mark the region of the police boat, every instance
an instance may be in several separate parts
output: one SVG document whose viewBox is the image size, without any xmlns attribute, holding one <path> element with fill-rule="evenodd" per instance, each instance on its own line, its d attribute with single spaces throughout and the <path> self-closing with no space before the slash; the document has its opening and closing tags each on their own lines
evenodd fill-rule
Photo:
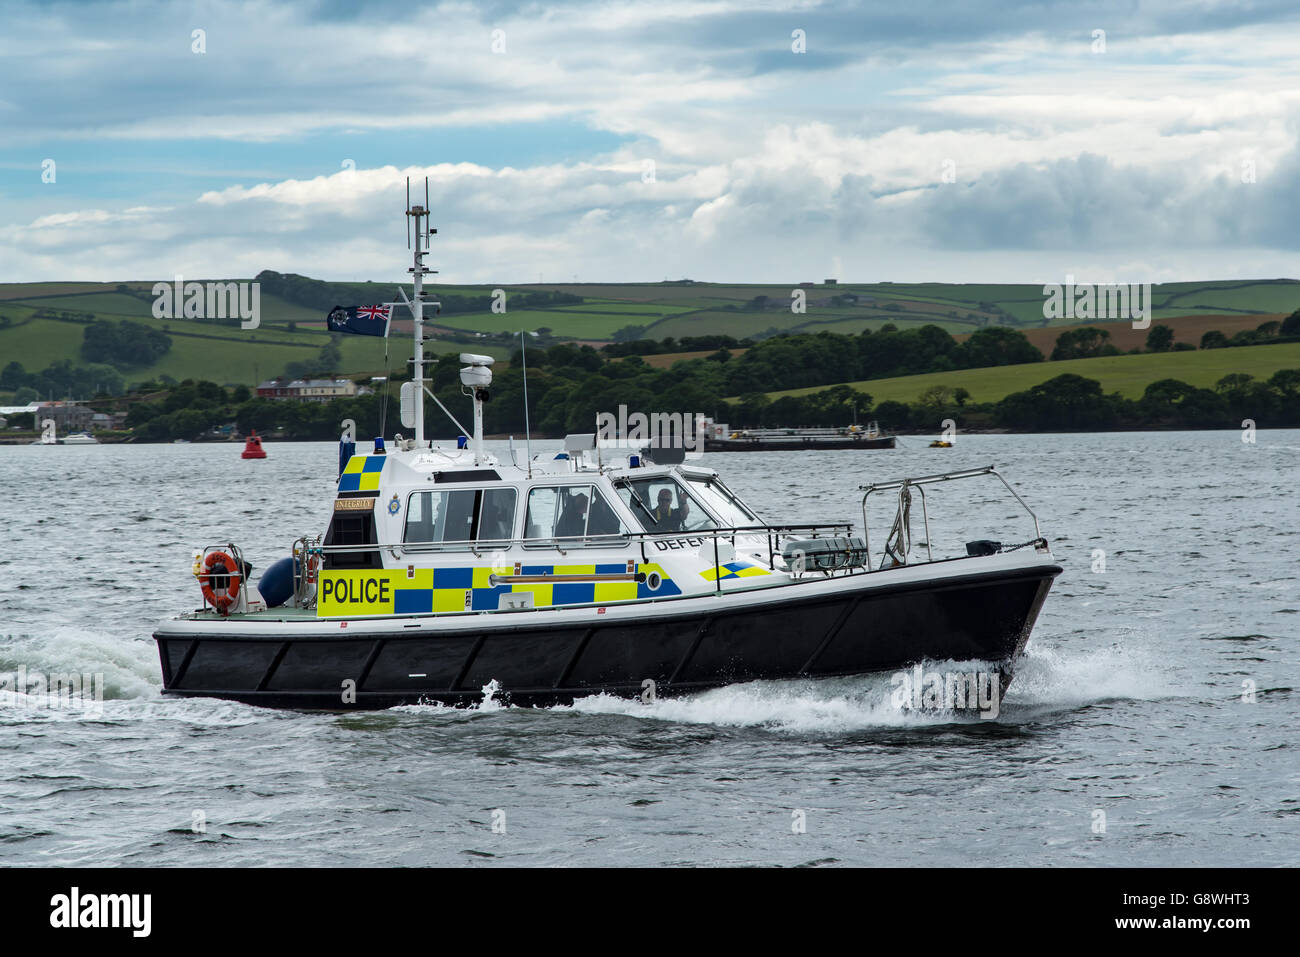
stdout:
<svg viewBox="0 0 1300 957">
<path fill-rule="evenodd" d="M 686 459 L 681 448 L 606 448 L 594 434 L 567 436 L 563 452 L 495 454 L 483 444 L 483 408 L 492 379 L 492 358 L 462 353 L 461 382 L 472 403 L 473 427 L 448 448 L 425 439 L 422 326 L 433 303 L 422 292 L 428 211 L 417 204 L 406 211 L 415 224 L 413 377 L 402 389 L 402 421 L 413 437 L 377 438 L 369 451 L 343 450 L 336 494 L 324 532 L 300 537 L 254 584 L 242 549 L 233 542 L 210 545 L 194 555 L 203 607 L 161 623 L 155 633 L 166 695 L 217 697 L 273 707 L 343 710 L 423 703 L 472 704 L 493 693 L 516 705 L 566 703 L 587 695 L 669 696 L 751 680 L 855 675 L 945 660 L 990 662 L 1001 673 L 1004 690 L 1055 577 L 1061 572 L 1031 510 L 993 466 L 864 485 L 862 535 L 850 524 L 770 524 L 730 489 L 716 471 Z M 925 490 L 937 483 L 984 478 L 1000 482 L 1026 513 L 1033 537 L 1016 546 L 973 540 L 963 556 L 934 557 Z M 893 524 L 876 554 L 867 529 L 867 504 L 878 492 L 896 496 Z M 922 540 L 913 542 L 913 501 L 919 498 Z"/>
</svg>

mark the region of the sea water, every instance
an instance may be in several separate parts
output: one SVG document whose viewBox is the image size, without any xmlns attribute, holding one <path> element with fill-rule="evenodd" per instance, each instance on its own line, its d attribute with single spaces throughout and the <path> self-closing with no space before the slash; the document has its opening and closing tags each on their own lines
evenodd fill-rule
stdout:
<svg viewBox="0 0 1300 957">
<path fill-rule="evenodd" d="M 331 443 L 268 443 L 266 461 L 243 461 L 233 444 L 0 447 L 8 516 L 0 554 L 0 675 L 89 675 L 102 692 L 78 700 L 0 690 L 0 863 L 50 865 L 1050 865 L 1294 865 L 1300 862 L 1300 568 L 1296 545 L 1300 431 L 1259 431 L 1249 443 L 1237 432 L 958 436 L 954 449 L 932 449 L 915 437 L 896 450 L 709 454 L 705 460 L 769 522 L 853 521 L 861 535 L 862 483 L 997 463 L 1033 510 L 1063 567 L 997 716 L 896 708 L 889 673 L 820 681 L 760 681 L 649 703 L 598 696 L 547 709 L 514 708 L 490 687 L 477 707 L 409 706 L 371 713 L 301 714 L 208 699 L 166 700 L 151 632 L 158 620 L 202 603 L 190 569 L 194 548 L 233 541 L 263 570 L 301 534 L 322 532 L 331 505 L 338 452 Z M 937 486 L 913 502 L 914 550 L 958 555 L 967 540 L 1030 541 L 1034 522 L 993 479 Z M 867 501 L 877 551 L 896 503 L 877 494 Z"/>
</svg>

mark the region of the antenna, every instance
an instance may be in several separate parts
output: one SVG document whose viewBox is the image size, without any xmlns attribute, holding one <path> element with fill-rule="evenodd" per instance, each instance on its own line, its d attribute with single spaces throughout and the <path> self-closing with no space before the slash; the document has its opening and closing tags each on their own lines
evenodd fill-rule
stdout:
<svg viewBox="0 0 1300 957">
<path fill-rule="evenodd" d="M 521 329 L 521 353 L 523 376 L 523 393 L 525 409 L 526 431 L 526 456 L 528 472 L 528 478 L 531 478 L 531 461 L 532 463 L 530 436 L 530 423 L 527 390 L 526 343 L 527 332 Z"/>
<path fill-rule="evenodd" d="M 421 448 L 425 447 L 424 420 L 424 396 L 426 392 L 446 412 L 445 408 L 435 394 L 425 387 L 423 338 L 424 308 L 426 302 L 434 307 L 434 316 L 440 308 L 438 303 L 427 300 L 423 289 L 424 277 L 438 272 L 424 266 L 423 257 L 429 254 L 430 240 L 438 231 L 429 225 L 430 212 L 427 206 L 410 205 L 409 175 L 407 181 L 407 208 L 405 212 L 409 224 L 407 230 L 408 249 L 413 249 L 413 265 L 408 271 L 413 277 L 414 295 L 407 303 L 413 315 L 414 353 L 412 360 L 413 376 L 415 445 Z M 426 175 L 425 189 L 428 202 L 428 183 Z M 399 290 L 405 301 L 405 290 Z M 477 414 L 481 414 L 481 408 L 476 405 Z"/>
</svg>

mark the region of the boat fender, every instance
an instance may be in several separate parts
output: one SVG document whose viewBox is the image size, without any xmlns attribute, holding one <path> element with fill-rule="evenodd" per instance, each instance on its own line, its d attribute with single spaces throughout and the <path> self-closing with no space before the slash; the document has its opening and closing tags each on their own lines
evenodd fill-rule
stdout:
<svg viewBox="0 0 1300 957">
<path fill-rule="evenodd" d="M 299 564 L 292 556 L 286 556 L 270 564 L 259 580 L 258 588 L 267 606 L 272 608 L 279 607 L 292 598 L 294 590 L 294 576 Z"/>
<path fill-rule="evenodd" d="M 208 554 L 203 561 L 203 572 L 198 576 L 204 598 L 223 616 L 227 616 L 238 598 L 240 588 L 248 567 L 241 568 L 229 554 L 217 550 Z M 223 594 L 217 595 L 219 589 Z"/>
</svg>

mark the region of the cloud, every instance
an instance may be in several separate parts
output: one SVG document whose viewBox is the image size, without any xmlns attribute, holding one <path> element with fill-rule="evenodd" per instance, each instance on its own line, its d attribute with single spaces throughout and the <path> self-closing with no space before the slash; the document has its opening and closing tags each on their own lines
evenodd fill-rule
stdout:
<svg viewBox="0 0 1300 957">
<path fill-rule="evenodd" d="M 407 178 L 429 177 L 445 279 L 526 282 L 541 274 L 598 280 L 704 278 L 758 281 L 824 272 L 840 256 L 844 278 L 1010 280 L 1069 261 L 1200 277 L 1286 264 L 1296 244 L 1299 90 L 1292 75 L 1298 12 L 1285 3 L 1213 5 L 1037 2 L 908 5 L 718 1 L 444 4 L 224 2 L 188 9 L 142 0 L 125 4 L 12 4 L 0 54 L 22 87 L 0 88 L 0 280 L 66 279 L 74 261 L 80 279 L 251 275 L 265 268 L 344 278 L 400 276 L 404 245 L 394 217 Z M 94 157 L 94 162 L 61 163 L 58 185 L 43 185 L 33 171 L 41 156 Z M 487 140 L 497 145 L 490 162 L 464 144 Z M 1092 52 L 1092 29 L 1107 30 L 1107 53 Z M 807 54 L 790 50 L 792 30 L 806 31 Z M 205 30 L 207 53 L 191 53 L 193 29 Z M 1253 163 L 1257 183 L 1241 183 L 1242 162 Z M 493 30 L 503 30 L 505 53 L 493 53 Z M 356 158 L 357 170 L 336 172 L 343 157 Z"/>
</svg>

